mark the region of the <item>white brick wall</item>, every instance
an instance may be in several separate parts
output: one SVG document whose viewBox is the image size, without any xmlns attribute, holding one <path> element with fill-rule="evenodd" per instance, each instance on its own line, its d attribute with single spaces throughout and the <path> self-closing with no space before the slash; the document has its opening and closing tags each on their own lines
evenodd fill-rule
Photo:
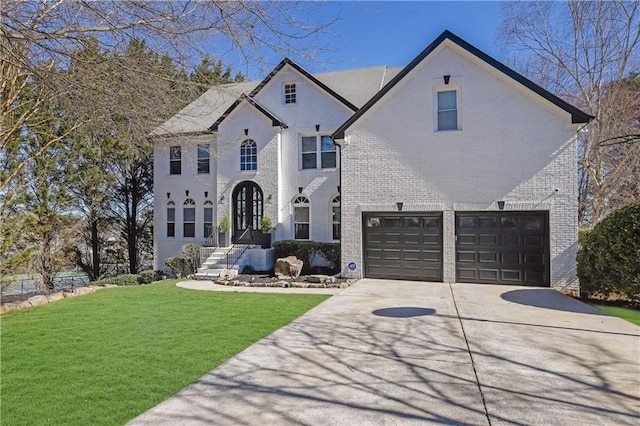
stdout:
<svg viewBox="0 0 640 426">
<path fill-rule="evenodd" d="M 550 220 L 551 286 L 558 288 L 576 288 L 575 259 L 577 247 L 577 209 L 575 129 L 568 114 L 457 48 L 446 43 L 419 65 L 347 131 L 343 149 L 342 190 L 343 239 L 342 244 L 343 269 L 352 260 L 359 265 L 356 275 L 362 272 L 362 211 L 396 211 L 396 202 L 404 202 L 404 211 L 444 211 L 444 281 L 455 281 L 454 211 L 497 210 L 497 200 L 506 200 L 505 210 L 549 210 Z M 434 93 L 443 83 L 443 75 L 451 75 L 450 86 L 460 89 L 460 131 L 434 132 Z"/>
</svg>

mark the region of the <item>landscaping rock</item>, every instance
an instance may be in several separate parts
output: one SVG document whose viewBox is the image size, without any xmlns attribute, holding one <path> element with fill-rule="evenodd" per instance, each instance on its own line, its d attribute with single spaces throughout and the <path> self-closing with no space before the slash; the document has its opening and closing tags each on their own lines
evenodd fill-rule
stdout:
<svg viewBox="0 0 640 426">
<path fill-rule="evenodd" d="M 43 295 L 38 295 L 29 298 L 28 301 L 31 306 L 37 306 L 49 303 L 47 296 Z"/>
<path fill-rule="evenodd" d="M 300 275 L 304 264 L 302 260 L 298 259 L 294 256 L 289 256 L 285 258 L 281 258 L 277 259 L 275 265 L 274 270 L 275 274 L 279 279 L 296 278 Z"/>
<path fill-rule="evenodd" d="M 84 295 L 88 294 L 93 293 L 96 291 L 95 288 L 89 287 L 82 287 L 78 288 L 75 288 L 74 291 L 77 295 Z"/>
<path fill-rule="evenodd" d="M 318 283 L 309 283 L 308 287 L 311 288 L 325 288 L 327 287 L 326 284 Z"/>
<path fill-rule="evenodd" d="M 62 292 L 56 292 L 58 293 L 53 293 L 46 296 L 49 302 L 52 302 L 60 300 L 64 298 L 64 296 Z"/>
<path fill-rule="evenodd" d="M 307 277 L 307 281 L 313 283 L 315 283 L 332 284 L 336 282 L 336 278 L 332 276 L 325 275 L 321 275 L 317 274 L 319 275 L 310 275 Z"/>
<path fill-rule="evenodd" d="M 311 285 L 309 283 L 303 282 L 292 282 L 291 285 L 292 288 L 307 288 Z"/>
<path fill-rule="evenodd" d="M 64 291 L 63 294 L 64 298 L 70 298 L 79 296 L 79 293 L 78 293 L 71 291 Z"/>
<path fill-rule="evenodd" d="M 224 280 L 232 280 L 236 278 L 238 274 L 239 273 L 235 270 L 231 269 L 227 269 L 225 268 L 220 272 L 219 277 L 220 278 Z"/>
</svg>

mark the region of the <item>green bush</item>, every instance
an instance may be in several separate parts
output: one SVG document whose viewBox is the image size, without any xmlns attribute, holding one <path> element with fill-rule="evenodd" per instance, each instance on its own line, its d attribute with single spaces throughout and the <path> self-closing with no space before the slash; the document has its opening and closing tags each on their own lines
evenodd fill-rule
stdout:
<svg viewBox="0 0 640 426">
<path fill-rule="evenodd" d="M 605 297 L 613 296 L 625 298 L 630 302 L 640 302 L 640 200 L 627 205 L 611 213 L 586 234 L 584 241 L 578 253 L 577 261 L 578 265 L 577 269 L 582 294 L 588 297 L 594 296 Z"/>
<path fill-rule="evenodd" d="M 340 272 L 340 243 L 325 243 L 310 241 L 286 240 L 278 241 L 273 244 L 274 251 L 276 259 L 289 256 L 295 256 L 304 262 L 302 274 L 321 272 L 329 274 L 334 274 Z M 313 271 L 310 267 L 310 260 L 314 252 L 319 252 L 335 266 L 332 268 L 320 271 Z"/>
<path fill-rule="evenodd" d="M 94 282 L 93 285 L 103 286 L 107 285 L 128 286 L 133 286 L 138 285 L 143 283 L 140 280 L 140 276 L 136 274 L 123 274 L 114 277 L 108 278 Z"/>
<path fill-rule="evenodd" d="M 182 248 L 181 252 L 183 257 L 186 259 L 187 271 L 187 275 L 196 273 L 201 263 L 201 246 L 197 244 L 185 244 Z"/>
<path fill-rule="evenodd" d="M 150 283 L 164 279 L 164 273 L 163 271 L 155 270 L 148 270 L 146 271 L 142 271 L 139 275 L 139 281 L 143 284 L 150 284 Z"/>
<path fill-rule="evenodd" d="M 178 256 L 174 257 L 170 257 L 165 259 L 165 263 L 170 270 L 173 275 L 179 278 L 185 277 L 189 274 L 188 269 L 188 261 L 185 257 Z"/>
</svg>

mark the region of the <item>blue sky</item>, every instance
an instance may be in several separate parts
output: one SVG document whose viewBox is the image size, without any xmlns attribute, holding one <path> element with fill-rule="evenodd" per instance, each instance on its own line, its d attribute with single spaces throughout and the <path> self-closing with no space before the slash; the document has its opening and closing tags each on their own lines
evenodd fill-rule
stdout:
<svg viewBox="0 0 640 426">
<path fill-rule="evenodd" d="M 379 65 L 394 67 L 405 66 L 439 35 L 445 30 L 449 30 L 495 58 L 501 61 L 500 50 L 496 42 L 496 36 L 502 17 L 500 2 L 469 1 L 337 1 L 328 3 L 326 13 L 330 16 L 338 11 L 340 15 L 340 20 L 326 30 L 320 41 L 329 51 L 320 55 L 317 62 L 308 63 L 295 57 L 291 57 L 311 72 L 317 72 L 365 67 Z M 249 68 L 250 78 L 264 78 L 263 72 Z M 275 66 L 281 58 L 274 55 L 271 66 Z"/>
</svg>

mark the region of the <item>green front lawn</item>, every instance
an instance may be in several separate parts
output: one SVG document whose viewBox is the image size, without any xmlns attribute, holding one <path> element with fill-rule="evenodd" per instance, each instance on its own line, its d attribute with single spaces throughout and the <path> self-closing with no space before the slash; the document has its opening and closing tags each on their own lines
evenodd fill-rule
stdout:
<svg viewBox="0 0 640 426">
<path fill-rule="evenodd" d="M 632 309 L 614 306 L 595 304 L 590 302 L 590 305 L 600 310 L 608 313 L 611 315 L 619 317 L 639 326 L 640 326 L 640 311 Z"/>
<path fill-rule="evenodd" d="M 146 286 L 105 289 L 92 294 L 6 314 L 0 320 L 1 344 L 0 361 L 2 425 L 57 424 L 61 425 L 100 424 L 110 425 L 122 424 L 164 400 L 253 343 L 286 324 L 328 297 L 323 295 L 310 295 L 206 292 L 182 289 L 175 286 L 176 279 Z"/>
</svg>

